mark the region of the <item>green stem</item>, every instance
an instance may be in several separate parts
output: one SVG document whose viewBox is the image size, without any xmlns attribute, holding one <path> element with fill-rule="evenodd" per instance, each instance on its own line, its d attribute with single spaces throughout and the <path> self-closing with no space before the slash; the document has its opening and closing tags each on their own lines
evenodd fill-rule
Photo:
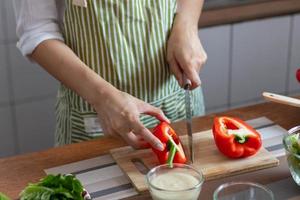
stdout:
<svg viewBox="0 0 300 200">
<path fill-rule="evenodd" d="M 168 164 L 170 168 L 173 168 L 173 162 L 175 155 L 177 151 L 177 150 L 176 146 L 172 143 L 170 143 L 170 148 L 168 156 L 167 164 Z"/>
<path fill-rule="evenodd" d="M 251 133 L 252 132 L 244 128 L 239 128 L 241 129 L 237 129 L 231 130 L 233 129 L 228 129 L 228 134 L 230 135 L 234 135 L 235 141 L 236 141 L 241 144 L 243 144 L 247 142 L 249 135 L 253 134 Z"/>
<path fill-rule="evenodd" d="M 235 139 L 238 143 L 243 144 L 246 142 L 247 142 L 248 137 L 247 136 L 235 135 Z"/>
</svg>

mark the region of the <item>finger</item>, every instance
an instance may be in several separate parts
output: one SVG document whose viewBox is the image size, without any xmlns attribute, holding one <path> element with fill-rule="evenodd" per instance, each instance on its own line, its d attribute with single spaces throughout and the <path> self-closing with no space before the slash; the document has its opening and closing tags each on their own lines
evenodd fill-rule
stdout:
<svg viewBox="0 0 300 200">
<path fill-rule="evenodd" d="M 191 82 L 192 84 L 191 90 L 192 89 L 200 85 L 201 82 L 200 81 L 199 75 L 197 71 L 197 66 L 194 59 L 193 60 L 193 56 L 191 55 L 186 54 L 184 55 L 178 54 L 180 55 L 176 56 L 176 60 L 183 74 L 184 72 L 186 76 Z"/>
<path fill-rule="evenodd" d="M 169 63 L 171 72 L 175 75 L 176 79 L 178 82 L 178 84 L 182 87 L 183 87 L 182 72 L 182 71 L 179 66 L 176 60 L 172 59 Z"/>
<path fill-rule="evenodd" d="M 197 72 L 193 75 L 197 76 L 196 80 L 197 79 L 195 82 L 195 77 L 191 82 L 192 86 L 191 84 L 190 90 L 192 90 L 198 87 L 202 84 L 199 73 Z"/>
<path fill-rule="evenodd" d="M 188 61 L 185 62 L 184 61 L 182 66 L 183 67 L 181 67 L 186 75 L 187 78 L 191 81 L 192 85 L 191 89 L 193 89 L 197 87 L 201 84 L 201 79 L 200 81 L 199 73 L 197 71 L 197 66 L 194 62 Z"/>
<path fill-rule="evenodd" d="M 200 53 L 201 51 L 200 56 L 200 60 L 202 61 L 202 65 L 204 65 L 207 61 L 208 57 L 206 52 L 199 38 L 200 46 Z"/>
<path fill-rule="evenodd" d="M 132 132 L 128 132 L 130 133 L 123 134 L 122 136 L 125 141 L 131 146 L 136 149 L 147 148 L 151 147 L 149 146 L 151 145 L 140 137 L 136 135 Z"/>
<path fill-rule="evenodd" d="M 195 60 L 196 69 L 199 75 L 201 69 L 202 69 L 205 64 L 207 60 L 207 56 L 205 52 L 202 52 L 200 55 L 199 54 Z"/>
<path fill-rule="evenodd" d="M 170 121 L 165 115 L 162 110 L 147 103 L 144 103 L 144 104 L 141 109 L 141 113 L 150 115 L 156 118 L 160 121 L 164 121 L 168 123 L 170 123 Z"/>
<path fill-rule="evenodd" d="M 208 58 L 207 54 L 203 49 L 202 60 L 202 65 L 203 65 L 207 62 Z"/>
<path fill-rule="evenodd" d="M 161 151 L 165 148 L 164 147 L 160 140 L 156 137 L 146 128 L 143 125 L 140 121 L 135 122 L 137 123 L 131 124 L 133 125 L 132 129 L 134 134 L 139 135 L 146 141 L 154 148 Z"/>
<path fill-rule="evenodd" d="M 149 143 L 144 140 L 144 138 L 143 138 L 139 135 L 135 135 L 137 139 L 141 142 L 140 144 L 142 145 L 141 148 L 150 148 L 151 146 Z"/>
</svg>

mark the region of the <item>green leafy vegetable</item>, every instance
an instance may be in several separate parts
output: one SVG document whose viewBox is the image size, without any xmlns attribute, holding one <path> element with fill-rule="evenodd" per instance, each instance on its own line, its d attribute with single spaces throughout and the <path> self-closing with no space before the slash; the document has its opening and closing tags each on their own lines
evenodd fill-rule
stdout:
<svg viewBox="0 0 300 200">
<path fill-rule="evenodd" d="M 293 153 L 299 155 L 300 155 L 300 145 L 298 141 L 299 139 L 299 133 L 297 134 L 295 134 L 288 137 L 288 139 L 290 142 L 289 150 Z"/>
<path fill-rule="evenodd" d="M 11 199 L 7 197 L 7 196 L 0 192 L 0 200 L 9 200 Z"/>
<path fill-rule="evenodd" d="M 82 194 L 83 190 L 83 187 L 79 180 L 74 176 L 72 175 L 62 175 L 58 174 L 60 175 L 49 175 L 42 179 L 37 183 L 33 184 L 29 184 L 21 193 L 20 196 L 20 200 L 37 200 L 35 199 L 44 200 L 83 200 Z"/>
</svg>

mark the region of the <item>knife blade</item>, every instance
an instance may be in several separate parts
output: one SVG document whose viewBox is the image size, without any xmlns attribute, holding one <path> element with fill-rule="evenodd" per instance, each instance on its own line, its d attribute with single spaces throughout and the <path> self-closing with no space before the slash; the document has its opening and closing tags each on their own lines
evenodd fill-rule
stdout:
<svg viewBox="0 0 300 200">
<path fill-rule="evenodd" d="M 192 118 L 191 101 L 190 93 L 191 81 L 188 79 L 187 79 L 186 75 L 183 75 L 184 86 L 185 94 L 185 100 L 186 118 L 186 124 L 188 136 L 188 145 L 189 149 L 190 161 L 192 164 L 194 161 L 194 147 L 193 143 L 192 126 Z"/>
</svg>

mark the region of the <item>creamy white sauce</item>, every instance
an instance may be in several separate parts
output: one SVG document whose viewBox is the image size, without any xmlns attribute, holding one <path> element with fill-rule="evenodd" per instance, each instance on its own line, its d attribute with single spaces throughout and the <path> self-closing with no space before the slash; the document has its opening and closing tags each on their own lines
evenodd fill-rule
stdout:
<svg viewBox="0 0 300 200">
<path fill-rule="evenodd" d="M 158 188 L 167 190 L 169 191 L 163 191 L 152 189 L 151 192 L 152 196 L 154 200 L 187 200 L 196 200 L 199 194 L 200 190 L 199 188 L 197 189 L 186 191 L 180 191 L 180 190 L 184 190 L 192 188 L 198 184 L 200 182 L 193 176 L 188 174 L 177 172 L 169 172 L 171 173 L 162 174 L 154 178 L 151 182 L 151 184 Z M 180 192 L 178 192 L 179 189 Z"/>
</svg>

